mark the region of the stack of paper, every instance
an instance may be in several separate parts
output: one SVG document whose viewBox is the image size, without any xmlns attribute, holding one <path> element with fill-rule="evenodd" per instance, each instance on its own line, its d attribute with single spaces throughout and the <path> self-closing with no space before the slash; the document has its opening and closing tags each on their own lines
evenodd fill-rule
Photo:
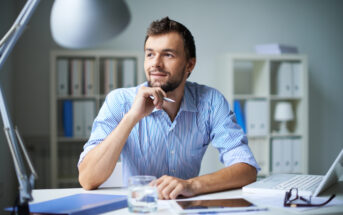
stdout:
<svg viewBox="0 0 343 215">
<path fill-rule="evenodd" d="M 283 54 L 298 53 L 298 51 L 297 47 L 288 45 L 284 45 L 276 43 L 272 43 L 274 44 L 266 44 L 256 45 L 255 48 L 256 53 L 263 54 Z"/>
</svg>

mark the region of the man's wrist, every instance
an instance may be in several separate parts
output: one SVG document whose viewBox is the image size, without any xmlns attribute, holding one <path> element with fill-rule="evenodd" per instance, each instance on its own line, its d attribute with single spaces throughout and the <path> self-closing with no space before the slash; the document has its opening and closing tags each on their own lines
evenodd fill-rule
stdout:
<svg viewBox="0 0 343 215">
<path fill-rule="evenodd" d="M 202 193 L 201 190 L 201 182 L 195 178 L 192 178 L 188 180 L 188 181 L 190 185 L 190 190 L 191 192 L 194 196 L 199 194 Z"/>
<path fill-rule="evenodd" d="M 134 126 L 136 124 L 137 124 L 140 119 L 139 117 L 134 114 L 130 111 L 128 112 L 124 115 L 124 119 L 128 121 L 128 122 Z"/>
</svg>

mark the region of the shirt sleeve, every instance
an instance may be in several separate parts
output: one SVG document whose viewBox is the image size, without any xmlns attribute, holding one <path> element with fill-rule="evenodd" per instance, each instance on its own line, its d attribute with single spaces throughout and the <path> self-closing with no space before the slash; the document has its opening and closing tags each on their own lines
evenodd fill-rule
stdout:
<svg viewBox="0 0 343 215">
<path fill-rule="evenodd" d="M 89 139 L 83 147 L 83 151 L 80 156 L 78 166 L 82 161 L 88 152 L 92 150 L 95 146 L 102 142 L 117 126 L 123 117 L 125 113 L 123 102 L 120 93 L 116 90 L 110 93 L 106 98 L 98 114 L 93 123 L 92 128 L 91 134 Z"/>
<path fill-rule="evenodd" d="M 255 167 L 258 172 L 260 169 L 248 145 L 248 140 L 241 127 L 237 124 L 235 115 L 231 109 L 227 101 L 222 94 L 217 91 L 215 91 L 212 98 L 211 111 L 211 124 L 210 137 L 212 145 L 217 148 L 220 154 L 220 161 L 226 166 L 230 166 L 236 163 L 243 162 Z"/>
</svg>

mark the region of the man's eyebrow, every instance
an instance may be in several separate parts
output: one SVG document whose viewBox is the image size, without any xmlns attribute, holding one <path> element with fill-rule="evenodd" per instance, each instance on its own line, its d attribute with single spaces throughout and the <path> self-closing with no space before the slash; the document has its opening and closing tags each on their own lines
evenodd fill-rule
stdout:
<svg viewBox="0 0 343 215">
<path fill-rule="evenodd" d="M 168 52 L 177 53 L 177 50 L 173 49 L 162 49 L 162 52 Z M 146 48 L 145 51 L 154 51 L 154 49 L 148 48 Z"/>
</svg>

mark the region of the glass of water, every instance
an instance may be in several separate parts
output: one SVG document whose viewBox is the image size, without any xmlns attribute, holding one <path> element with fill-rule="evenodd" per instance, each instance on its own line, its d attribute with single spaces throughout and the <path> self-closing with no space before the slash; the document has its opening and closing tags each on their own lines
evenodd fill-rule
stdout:
<svg viewBox="0 0 343 215">
<path fill-rule="evenodd" d="M 128 185 L 129 192 L 128 195 L 128 207 L 130 212 L 145 213 L 155 212 L 157 209 L 157 196 L 156 177 L 154 176 L 133 176 L 129 178 Z"/>
</svg>

